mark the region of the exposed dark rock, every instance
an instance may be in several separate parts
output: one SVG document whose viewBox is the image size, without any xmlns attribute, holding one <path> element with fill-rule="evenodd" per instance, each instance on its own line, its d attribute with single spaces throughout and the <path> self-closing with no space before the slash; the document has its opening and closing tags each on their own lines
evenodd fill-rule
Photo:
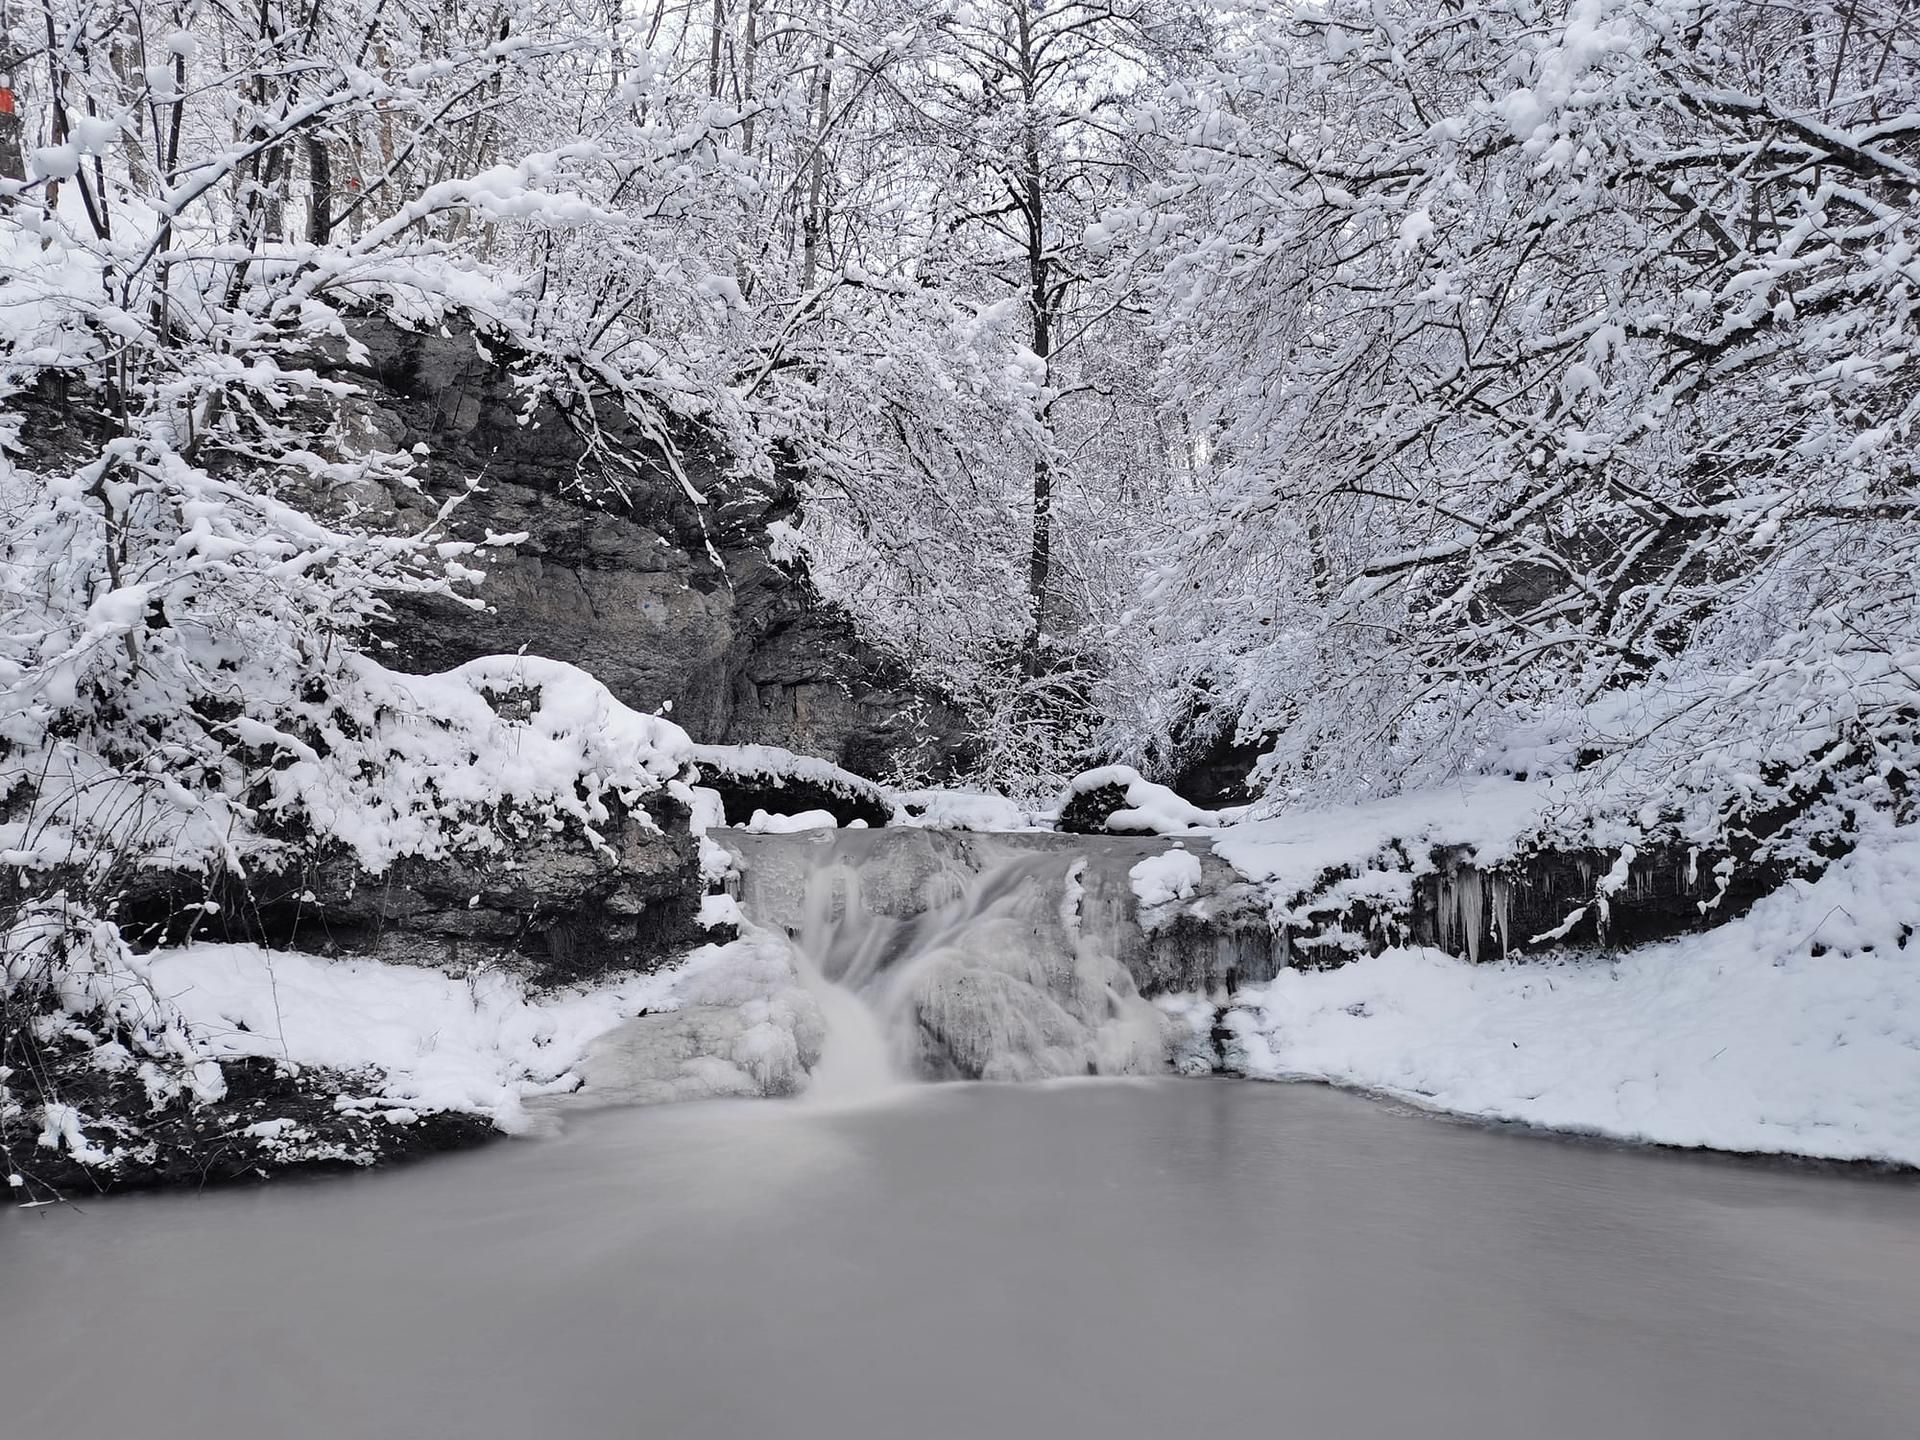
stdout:
<svg viewBox="0 0 1920 1440">
<path fill-rule="evenodd" d="M 1630 947 L 1708 928 L 1738 916 L 1786 880 L 1786 871 L 1771 865 L 1728 865 L 1723 891 L 1716 858 L 1669 844 L 1639 852 L 1626 868 L 1624 882 L 1603 897 L 1598 887 L 1619 860 L 1619 852 L 1596 849 L 1542 850 L 1485 870 L 1472 865 L 1466 852 L 1450 851 L 1435 856 L 1437 870 L 1416 880 L 1410 923 L 1412 939 L 1476 960 L 1546 946 L 1604 945 Z"/>
<path fill-rule="evenodd" d="M 775 814 L 796 814 L 811 810 L 828 810 L 843 827 L 856 820 L 877 829 L 890 821 L 893 807 L 883 791 L 858 775 L 771 747 L 699 746 L 694 756 L 703 787 L 714 790 L 720 797 L 730 824 L 745 825 L 756 809 Z"/>
<path fill-rule="evenodd" d="M 1234 728 L 1230 725 L 1217 732 L 1211 740 L 1179 758 L 1162 782 L 1198 806 L 1214 808 L 1245 804 L 1256 798 L 1254 788 L 1247 783 L 1252 769 L 1274 744 L 1270 737 L 1262 741 L 1238 742 Z"/>
<path fill-rule="evenodd" d="M 503 815 L 498 823 L 507 842 L 502 853 L 433 860 L 402 858 L 380 875 L 369 875 L 344 851 L 330 850 L 294 870 L 202 879 L 195 875 L 144 879 L 123 901 L 120 919 L 128 938 L 138 944 L 177 943 L 187 938 L 242 940 L 322 954 L 356 953 L 388 961 L 462 969 L 480 963 L 505 963 L 542 983 L 561 983 L 624 969 L 644 969 L 709 937 L 695 922 L 703 887 L 686 811 L 668 796 L 658 795 L 645 816 L 619 811 L 600 829 L 606 848 L 595 847 L 571 827 L 557 834 Z M 213 899 L 216 910 L 197 908 L 204 897 Z"/>
<path fill-rule="evenodd" d="M 1215 886 L 1148 933 L 1148 959 L 1132 967 L 1144 996 L 1166 993 L 1211 993 L 1270 982 L 1288 963 L 1284 937 L 1276 935 L 1266 916 L 1263 898 L 1254 886 L 1222 882 L 1209 875 Z"/>
<path fill-rule="evenodd" d="M 529 404 L 514 382 L 511 352 L 466 330 L 423 335 L 371 320 L 354 328 L 368 358 L 327 357 L 320 368 L 364 387 L 341 421 L 341 446 L 403 450 L 424 445 L 421 494 L 398 489 L 352 498 L 394 525 L 422 525 L 440 503 L 479 482 L 451 523 L 456 539 L 525 533 L 524 543 L 493 550 L 485 561 L 484 614 L 430 596 L 408 603 L 389 633 L 403 667 L 427 671 L 518 649 L 579 664 L 632 708 L 649 712 L 670 704 L 673 717 L 701 742 L 767 743 L 822 756 L 863 774 L 949 775 L 965 751 L 966 719 L 954 706 L 858 637 L 849 618 L 823 601 L 798 563 L 777 559 L 770 526 L 796 516 L 800 495 L 791 469 L 776 465 L 770 478 L 749 474 L 687 424 L 677 429 L 678 475 L 657 440 L 609 404 L 570 419 L 548 398 Z"/>
<path fill-rule="evenodd" d="M 1786 869 L 1770 864 L 1722 865 L 1722 858 L 1668 845 L 1644 849 L 1626 867 L 1623 881 L 1602 895 L 1602 881 L 1612 873 L 1621 852 L 1594 848 L 1542 849 L 1490 867 L 1475 866 L 1466 848 L 1435 851 L 1412 882 L 1410 903 L 1388 905 L 1340 894 L 1339 883 L 1354 877 L 1351 868 L 1330 869 L 1289 905 L 1296 922 L 1281 930 L 1287 965 L 1327 969 L 1396 944 L 1419 943 L 1474 961 L 1555 948 L 1632 947 L 1710 928 L 1737 917 L 1789 878 Z M 1416 867 L 1403 851 L 1394 864 L 1409 871 Z"/>
<path fill-rule="evenodd" d="M 1105 785 L 1074 793 L 1061 809 L 1055 824 L 1056 830 L 1065 833 L 1088 835 L 1107 833 L 1107 822 L 1114 813 L 1129 806 L 1126 787 L 1121 785 Z"/>
<path fill-rule="evenodd" d="M 33 1040 L 28 1026 L 8 1027 L 0 1061 L 33 1080 L 38 1095 L 53 1096 L 84 1113 L 87 1138 L 112 1158 L 109 1164 L 83 1164 L 66 1147 L 42 1145 L 39 1103 L 21 1104 L 11 1116 L 0 1106 L 0 1174 L 20 1176 L 21 1183 L 7 1187 L 16 1200 L 44 1200 L 170 1186 L 203 1186 L 262 1180 L 287 1174 L 360 1169 L 409 1157 L 475 1146 L 500 1134 L 485 1117 L 450 1111 L 410 1111 L 352 1099 L 378 1091 L 378 1074 L 284 1067 L 264 1058 L 233 1059 L 221 1063 L 227 1093 L 218 1101 L 195 1104 L 181 1096 L 155 1107 L 134 1067 L 106 1071 L 93 1064 L 93 1047 L 65 1033 L 47 1041 Z"/>
</svg>

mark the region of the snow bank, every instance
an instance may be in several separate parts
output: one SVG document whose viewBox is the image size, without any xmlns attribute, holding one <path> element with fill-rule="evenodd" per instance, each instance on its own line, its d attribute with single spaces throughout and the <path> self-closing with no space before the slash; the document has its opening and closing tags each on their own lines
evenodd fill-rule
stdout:
<svg viewBox="0 0 1920 1440">
<path fill-rule="evenodd" d="M 1250 1077 L 1318 1079 L 1377 1090 L 1434 1108 L 1562 1130 L 1679 1146 L 1920 1164 L 1920 827 L 1873 836 L 1816 882 L 1791 885 L 1742 918 L 1708 932 L 1620 955 L 1472 965 L 1424 949 L 1398 949 L 1327 972 L 1286 971 L 1271 984 L 1238 995 L 1225 1021 L 1236 1037 L 1229 1059 Z"/>
<path fill-rule="evenodd" d="M 1048 828 L 1037 823 L 1033 813 L 1006 796 L 988 792 L 941 789 L 921 789 L 895 792 L 894 824 L 909 827 L 988 832 L 1023 831 Z"/>
<path fill-rule="evenodd" d="M 524 1127 L 526 1097 L 572 1089 L 581 1081 L 577 1068 L 594 1040 L 639 1014 L 698 1006 L 769 1007 L 795 980 L 784 946 L 759 938 L 702 947 L 672 971 L 623 978 L 601 987 L 535 997 L 513 976 L 484 970 L 460 979 L 437 970 L 355 959 L 334 960 L 247 945 L 197 945 L 153 954 L 148 967 L 154 986 L 192 1027 L 204 1053 L 220 1059 L 251 1055 L 349 1071 L 375 1068 L 385 1075 L 369 1105 L 422 1110 L 450 1109 L 485 1115 L 506 1130 Z M 758 1053 L 781 1048 L 762 1017 L 749 1016 L 740 1028 L 746 1052 L 710 1057 L 727 1066 L 748 1067 Z"/>
<path fill-rule="evenodd" d="M 1479 778 L 1440 788 L 1338 809 L 1297 811 L 1270 818 L 1246 821 L 1218 831 L 1212 846 L 1216 854 L 1268 892 L 1277 909 L 1311 890 L 1327 871 L 1346 866 L 1362 876 L 1371 871 L 1405 876 L 1425 870 L 1429 853 L 1438 847 L 1462 847 L 1486 867 L 1511 856 L 1518 841 L 1537 827 L 1565 798 L 1557 782 Z"/>
</svg>

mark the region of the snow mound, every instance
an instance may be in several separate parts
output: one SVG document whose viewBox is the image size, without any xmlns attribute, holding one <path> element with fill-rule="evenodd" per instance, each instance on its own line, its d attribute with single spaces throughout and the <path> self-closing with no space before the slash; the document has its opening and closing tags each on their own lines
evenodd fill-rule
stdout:
<svg viewBox="0 0 1920 1440">
<path fill-rule="evenodd" d="M 1203 868 L 1197 855 L 1177 847 L 1138 861 L 1129 871 L 1131 886 L 1141 908 L 1149 910 L 1191 898 L 1200 888 Z"/>
<path fill-rule="evenodd" d="M 987 792 L 941 789 L 922 789 L 895 792 L 896 807 L 893 823 L 901 826 L 982 832 L 1003 832 L 1041 829 L 1031 812 L 1006 796 Z"/>
<path fill-rule="evenodd" d="M 1268 985 L 1241 993 L 1226 1018 L 1232 1063 L 1250 1077 L 1318 1079 L 1380 1091 L 1437 1109 L 1561 1130 L 1669 1145 L 1920 1165 L 1920 827 L 1908 826 L 1870 837 L 1817 881 L 1791 883 L 1742 917 L 1713 930 L 1619 955 L 1471 965 L 1427 949 L 1397 949 L 1330 971 L 1286 971 Z"/>
<path fill-rule="evenodd" d="M 772 1096 L 798 1093 L 822 1055 L 827 1027 L 816 998 L 798 978 L 792 948 L 776 933 L 748 928 L 738 942 L 697 952 L 672 978 L 674 1009 L 629 1020 L 596 1039 L 581 1067 L 583 1099 L 609 1103 L 658 1103 L 707 1098 Z"/>
<path fill-rule="evenodd" d="M 299 745 L 290 763 L 273 773 L 274 808 L 297 809 L 309 815 L 316 830 L 349 844 L 368 872 L 379 873 L 398 857 L 495 848 L 501 843 L 491 818 L 504 808 L 578 822 L 591 839 L 610 817 L 609 801 L 617 798 L 631 807 L 685 771 L 694 748 L 686 732 L 668 720 L 632 711 L 587 672 L 564 662 L 528 655 L 482 657 L 440 675 L 406 676 L 364 662 L 360 667 L 374 703 L 364 708 L 373 717 L 356 743 L 383 779 L 371 790 L 334 747 L 324 756 Z M 287 736 L 260 737 L 294 747 Z"/>
</svg>

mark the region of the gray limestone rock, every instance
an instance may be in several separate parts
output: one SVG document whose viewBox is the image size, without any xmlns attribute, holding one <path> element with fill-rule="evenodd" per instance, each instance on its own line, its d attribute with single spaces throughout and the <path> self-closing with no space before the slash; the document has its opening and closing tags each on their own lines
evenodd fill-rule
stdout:
<svg viewBox="0 0 1920 1440">
<path fill-rule="evenodd" d="M 350 360 L 341 346 L 319 368 L 363 387 L 334 422 L 336 446 L 423 450 L 422 491 L 350 496 L 379 523 L 423 525 L 440 503 L 478 481 L 452 521 L 455 539 L 524 533 L 523 543 L 490 551 L 480 613 L 434 597 L 408 602 L 388 633 L 403 668 L 438 671 L 476 656 L 520 650 L 580 664 L 630 707 L 650 712 L 663 707 L 700 742 L 771 744 L 828 759 L 864 775 L 950 776 L 965 753 L 966 720 L 954 705 L 859 638 L 849 618 L 822 600 L 800 565 L 776 559 L 768 526 L 796 514 L 800 495 L 791 470 L 776 463 L 770 479 L 747 474 L 688 425 L 677 436 L 679 476 L 654 440 L 624 414 L 602 404 L 585 427 L 545 399 L 530 405 L 516 385 L 507 351 L 467 330 L 425 335 L 371 320 L 354 327 L 365 356 Z"/>
</svg>

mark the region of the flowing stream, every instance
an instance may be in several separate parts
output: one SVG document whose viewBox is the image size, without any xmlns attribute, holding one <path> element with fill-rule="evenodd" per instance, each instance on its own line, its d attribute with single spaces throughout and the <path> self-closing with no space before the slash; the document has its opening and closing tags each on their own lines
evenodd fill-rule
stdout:
<svg viewBox="0 0 1920 1440">
<path fill-rule="evenodd" d="M 1308 1440 L 1913 1440 L 1920 1406 L 1920 1188 L 1910 1182 L 1542 1139 L 1455 1123 L 1312 1087 L 1171 1079 L 907 1087 L 894 1102 L 835 1110 L 776 1100 L 612 1109 L 577 1117 L 559 1134 L 358 1177 L 0 1213 L 0 1434 L 25 1440 L 371 1440 L 748 1440 L 936 1440 L 1283 1436 Z"/>
</svg>

